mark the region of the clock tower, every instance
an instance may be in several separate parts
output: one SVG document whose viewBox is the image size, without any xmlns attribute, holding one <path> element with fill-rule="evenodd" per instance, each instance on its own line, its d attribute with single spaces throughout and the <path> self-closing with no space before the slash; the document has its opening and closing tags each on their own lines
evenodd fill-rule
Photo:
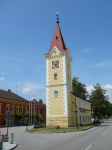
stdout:
<svg viewBox="0 0 112 150">
<path fill-rule="evenodd" d="M 70 93 L 72 90 L 72 83 L 71 66 L 71 62 L 72 60 L 69 48 L 66 48 L 63 38 L 59 25 L 59 19 L 57 16 L 57 24 L 53 38 L 51 44 L 50 48 L 48 53 L 45 54 L 46 62 L 46 125 L 49 126 L 50 124 L 55 125 L 53 126 L 59 125 L 62 127 L 67 127 L 72 125 L 71 118 L 71 106 Z"/>
</svg>

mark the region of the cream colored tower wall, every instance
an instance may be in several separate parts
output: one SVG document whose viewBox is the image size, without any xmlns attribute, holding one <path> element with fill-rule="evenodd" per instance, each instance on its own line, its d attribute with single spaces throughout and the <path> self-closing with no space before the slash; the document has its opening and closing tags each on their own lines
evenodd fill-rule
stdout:
<svg viewBox="0 0 112 150">
<path fill-rule="evenodd" d="M 71 82 L 71 59 L 70 54 L 65 53 L 67 52 L 62 53 L 55 47 L 54 47 L 51 52 L 49 56 L 46 56 L 46 112 L 47 110 L 46 117 L 46 123 L 47 125 L 51 123 L 55 124 L 56 126 L 58 122 L 60 126 L 71 126 L 71 106 L 70 93 L 72 89 Z M 56 61 L 59 60 L 59 68 L 55 69 L 52 69 L 52 61 Z M 58 97 L 54 97 L 54 91 L 57 90 L 59 94 Z M 54 80 L 54 74 L 57 74 L 57 80 Z M 69 64 L 69 66 L 67 69 L 67 65 Z M 69 79 L 68 77 L 69 74 Z M 55 54 L 54 52 L 55 50 Z"/>
</svg>

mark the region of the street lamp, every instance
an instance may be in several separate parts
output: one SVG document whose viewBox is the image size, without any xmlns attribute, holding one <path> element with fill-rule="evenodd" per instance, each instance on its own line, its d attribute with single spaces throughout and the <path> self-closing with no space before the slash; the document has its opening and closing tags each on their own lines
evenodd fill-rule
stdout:
<svg viewBox="0 0 112 150">
<path fill-rule="evenodd" d="M 26 124 L 27 122 L 26 128 L 26 132 L 28 129 L 28 124 L 27 119 L 28 119 L 26 114 Z M 26 112 L 28 115 L 28 110 Z"/>
<path fill-rule="evenodd" d="M 75 107 L 76 111 L 76 115 L 77 127 L 77 131 L 78 129 L 78 120 L 77 113 L 78 107 L 77 106 Z"/>
<path fill-rule="evenodd" d="M 7 111 L 5 112 L 8 118 L 7 129 L 7 135 L 8 133 L 9 122 L 9 118 L 12 112 L 11 111 Z"/>
</svg>

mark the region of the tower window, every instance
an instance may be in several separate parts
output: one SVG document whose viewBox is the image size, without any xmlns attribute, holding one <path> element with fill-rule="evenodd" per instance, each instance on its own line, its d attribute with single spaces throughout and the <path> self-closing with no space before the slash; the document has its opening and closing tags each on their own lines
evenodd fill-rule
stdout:
<svg viewBox="0 0 112 150">
<path fill-rule="evenodd" d="M 54 78 L 55 80 L 58 79 L 57 76 L 57 74 L 54 74 Z"/>
<path fill-rule="evenodd" d="M 68 63 L 68 67 L 69 69 L 69 65 Z"/>
<path fill-rule="evenodd" d="M 72 105 L 74 105 L 74 102 L 72 102 Z"/>
<path fill-rule="evenodd" d="M 54 97 L 59 97 L 59 91 L 58 90 L 54 90 Z"/>
</svg>

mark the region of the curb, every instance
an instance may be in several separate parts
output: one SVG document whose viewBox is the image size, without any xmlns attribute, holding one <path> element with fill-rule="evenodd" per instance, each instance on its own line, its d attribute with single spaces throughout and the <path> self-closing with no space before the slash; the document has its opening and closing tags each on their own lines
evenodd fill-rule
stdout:
<svg viewBox="0 0 112 150">
<path fill-rule="evenodd" d="M 75 130 L 67 131 L 53 132 L 44 132 L 46 133 L 38 132 L 25 132 L 25 131 L 22 133 L 27 134 L 49 134 L 62 133 L 67 133 L 74 132 L 85 131 L 92 128 L 96 127 L 104 123 L 105 122 L 101 123 L 92 127 L 91 127 L 84 129 L 80 130 L 82 129 L 78 130 Z"/>
<path fill-rule="evenodd" d="M 16 146 L 8 150 L 12 150 L 15 149 L 18 145 L 17 143 Z"/>
</svg>

